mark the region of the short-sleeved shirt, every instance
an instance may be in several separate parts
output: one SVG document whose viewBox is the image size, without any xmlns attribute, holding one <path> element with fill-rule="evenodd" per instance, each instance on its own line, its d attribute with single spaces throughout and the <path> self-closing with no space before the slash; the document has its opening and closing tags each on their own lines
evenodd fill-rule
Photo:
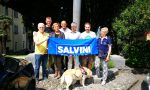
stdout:
<svg viewBox="0 0 150 90">
<path fill-rule="evenodd" d="M 98 38 L 98 44 L 97 42 L 98 46 L 98 51 L 99 55 L 97 56 L 104 58 L 107 56 L 109 47 L 108 46 L 108 45 L 112 45 L 112 43 L 110 37 L 104 37 L 106 38 L 101 39 L 103 38 Z"/>
<path fill-rule="evenodd" d="M 60 28 L 60 31 L 64 33 L 65 37 L 65 39 L 67 39 L 69 34 L 69 33 L 72 31 L 68 28 L 67 27 L 65 31 L 63 28 Z"/>
<path fill-rule="evenodd" d="M 35 54 L 47 54 L 47 41 L 43 42 L 42 44 L 38 45 L 35 44 Z M 47 38 L 49 35 L 49 34 L 44 32 L 43 34 L 39 32 L 38 31 L 36 36 L 35 34 L 33 38 L 35 42 L 36 41 L 40 42 Z"/>
<path fill-rule="evenodd" d="M 85 31 L 82 33 L 81 32 L 80 39 L 85 39 L 96 38 L 96 36 L 95 32 L 91 31 L 88 33 Z"/>
<path fill-rule="evenodd" d="M 67 39 L 73 39 L 71 40 L 75 39 L 79 39 L 80 37 L 80 32 L 76 31 L 77 32 L 73 32 L 71 31 L 68 35 Z"/>
</svg>

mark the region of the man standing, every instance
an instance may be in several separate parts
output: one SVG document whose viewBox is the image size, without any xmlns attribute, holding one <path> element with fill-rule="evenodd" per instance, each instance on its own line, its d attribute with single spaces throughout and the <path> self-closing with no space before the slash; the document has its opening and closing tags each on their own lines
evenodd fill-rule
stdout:
<svg viewBox="0 0 150 90">
<path fill-rule="evenodd" d="M 46 26 L 44 32 L 48 33 L 49 34 L 53 31 L 51 26 L 52 22 L 52 18 L 48 16 L 48 18 L 47 16 L 45 20 Z M 48 60 L 46 66 L 47 66 L 47 70 L 49 73 L 53 73 L 54 69 L 53 67 L 52 69 L 53 64 L 54 60 L 53 62 L 53 57 L 50 55 L 48 55 Z M 38 33 L 34 31 L 33 34 L 33 36 L 36 36 L 37 34 Z"/>
<path fill-rule="evenodd" d="M 68 37 L 68 34 L 72 31 L 67 27 L 67 23 L 64 19 L 62 22 L 61 20 L 61 26 L 60 31 L 64 33 L 65 35 L 65 39 L 69 38 Z"/>
<path fill-rule="evenodd" d="M 95 32 L 91 31 L 91 24 L 88 22 L 87 21 L 84 25 L 85 31 L 81 33 L 80 38 L 81 39 L 87 39 L 96 38 L 96 36 Z M 90 70 L 92 69 L 92 65 L 94 61 L 94 56 L 92 55 L 86 55 L 82 56 L 81 64 L 82 63 L 81 65 L 85 67 L 87 66 Z"/>
<path fill-rule="evenodd" d="M 51 33 L 53 31 L 51 26 L 52 22 L 52 18 L 50 17 L 46 17 L 45 24 L 46 22 L 46 26 L 45 31 L 47 33 Z"/>
<path fill-rule="evenodd" d="M 71 23 L 71 32 L 68 34 L 68 39 L 75 40 L 75 39 L 79 39 L 80 38 L 80 32 L 77 31 L 77 23 L 74 22 Z M 71 69 L 75 67 L 75 68 L 78 68 L 80 63 L 79 64 L 78 57 L 77 56 L 68 56 L 68 59 L 70 59 L 68 60 L 68 69 Z M 73 67 L 73 66 L 75 66 Z"/>
<path fill-rule="evenodd" d="M 38 32 L 35 33 L 37 34 L 33 36 L 34 41 L 35 45 L 35 74 L 36 82 L 38 82 L 39 78 L 40 63 L 41 65 L 42 63 L 42 75 L 44 80 L 47 80 L 48 77 L 46 69 L 47 59 L 47 42 L 49 34 L 48 34 L 44 32 L 45 28 L 45 27 L 44 23 L 39 23 L 38 26 Z"/>
<path fill-rule="evenodd" d="M 54 60 L 52 56 L 53 55 L 48 55 L 48 59 L 47 66 L 48 73 L 53 73 L 54 71 Z M 52 32 L 53 32 L 52 25 L 51 27 L 52 23 L 52 18 L 48 16 L 47 18 L 46 16 L 45 23 L 46 23 L 45 32 L 49 34 Z"/>
<path fill-rule="evenodd" d="M 64 33 L 65 35 L 65 39 L 67 39 L 69 34 L 71 31 L 67 26 L 67 22 L 64 20 L 62 21 L 61 22 L 61 26 L 60 31 Z M 68 57 L 66 56 L 64 56 L 62 64 L 65 71 L 67 69 L 68 63 L 67 64 L 68 60 Z"/>
</svg>

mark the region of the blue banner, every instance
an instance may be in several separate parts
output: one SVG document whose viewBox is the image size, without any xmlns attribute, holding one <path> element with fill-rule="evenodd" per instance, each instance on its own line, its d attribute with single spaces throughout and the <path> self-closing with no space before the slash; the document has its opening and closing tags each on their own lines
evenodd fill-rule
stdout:
<svg viewBox="0 0 150 90">
<path fill-rule="evenodd" d="M 72 40 L 57 38 L 49 38 L 48 43 L 48 54 L 59 55 L 63 55 L 68 56 L 73 55 L 71 56 L 85 55 L 89 55 L 98 54 L 97 45 L 97 40 L 96 38 L 90 39 L 82 39 Z"/>
</svg>

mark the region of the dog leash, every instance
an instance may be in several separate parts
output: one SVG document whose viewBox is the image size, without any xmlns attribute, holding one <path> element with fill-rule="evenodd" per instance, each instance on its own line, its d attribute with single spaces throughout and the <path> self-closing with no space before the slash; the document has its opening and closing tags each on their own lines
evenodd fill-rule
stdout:
<svg viewBox="0 0 150 90">
<path fill-rule="evenodd" d="M 79 65 L 79 67 L 81 70 L 82 74 L 87 75 L 87 73 L 83 67 L 81 65 L 79 61 L 79 57 L 77 56 L 76 55 L 76 59 Z"/>
</svg>

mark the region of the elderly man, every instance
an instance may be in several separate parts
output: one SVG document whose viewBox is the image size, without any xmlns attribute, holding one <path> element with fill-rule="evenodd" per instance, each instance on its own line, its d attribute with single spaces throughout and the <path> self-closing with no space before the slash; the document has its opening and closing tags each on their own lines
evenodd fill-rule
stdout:
<svg viewBox="0 0 150 90">
<path fill-rule="evenodd" d="M 76 40 L 74 39 L 79 39 L 80 37 L 80 32 L 77 31 L 77 23 L 73 22 L 71 24 L 71 31 L 68 35 L 67 39 Z M 79 67 L 79 61 L 77 59 L 79 58 L 76 56 L 68 56 L 68 60 L 69 58 L 68 63 L 68 69 L 71 69 L 75 67 L 75 68 Z M 74 65 L 73 66 L 73 64 L 74 64 Z"/>
<path fill-rule="evenodd" d="M 61 26 L 60 31 L 64 33 L 65 35 L 65 39 L 67 39 L 69 34 L 71 31 L 67 26 L 67 22 L 64 20 L 61 21 Z M 68 63 L 67 65 L 68 59 L 67 55 L 66 57 L 65 55 L 62 61 L 64 61 L 62 63 L 64 71 L 65 70 L 67 69 Z"/>
<path fill-rule="evenodd" d="M 47 42 L 49 34 L 48 34 L 44 32 L 45 28 L 45 27 L 44 23 L 39 23 L 38 26 L 38 33 L 37 31 L 36 35 L 33 36 L 34 41 L 35 45 L 35 74 L 36 82 L 38 82 L 39 78 L 40 63 L 41 65 L 42 63 L 42 75 L 44 80 L 47 80 L 48 77 L 46 69 L 47 59 L 48 59 L 47 54 Z"/>
</svg>

